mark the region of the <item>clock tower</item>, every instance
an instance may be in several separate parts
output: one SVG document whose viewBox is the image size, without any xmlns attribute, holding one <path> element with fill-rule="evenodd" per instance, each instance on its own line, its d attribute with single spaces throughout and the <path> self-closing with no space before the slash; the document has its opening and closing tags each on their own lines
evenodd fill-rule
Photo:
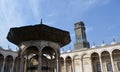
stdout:
<svg viewBox="0 0 120 72">
<path fill-rule="evenodd" d="M 87 40 L 86 34 L 85 30 L 86 30 L 84 23 L 81 21 L 79 22 L 78 22 L 74 24 L 75 28 L 74 27 L 76 38 L 76 42 L 74 46 L 75 46 L 75 51 L 77 49 L 90 48 L 89 42 Z"/>
</svg>

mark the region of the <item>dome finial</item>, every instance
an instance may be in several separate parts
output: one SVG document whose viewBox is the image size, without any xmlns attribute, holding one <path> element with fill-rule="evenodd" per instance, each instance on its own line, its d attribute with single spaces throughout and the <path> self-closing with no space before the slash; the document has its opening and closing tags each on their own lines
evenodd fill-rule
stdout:
<svg viewBox="0 0 120 72">
<path fill-rule="evenodd" d="M 95 46 L 95 42 L 93 42 L 94 47 Z"/>
<path fill-rule="evenodd" d="M 111 45 L 117 44 L 117 43 L 113 37 L 113 40 L 111 44 L 113 44 Z"/>
<path fill-rule="evenodd" d="M 105 43 L 103 39 L 102 44 L 104 44 Z"/>
<path fill-rule="evenodd" d="M 42 18 L 40 24 L 44 24 L 42 22 Z"/>
<path fill-rule="evenodd" d="M 115 38 L 113 38 L 113 42 L 115 42 Z"/>
<path fill-rule="evenodd" d="M 104 41 L 103 39 L 101 46 L 106 46 L 105 42 Z"/>
</svg>

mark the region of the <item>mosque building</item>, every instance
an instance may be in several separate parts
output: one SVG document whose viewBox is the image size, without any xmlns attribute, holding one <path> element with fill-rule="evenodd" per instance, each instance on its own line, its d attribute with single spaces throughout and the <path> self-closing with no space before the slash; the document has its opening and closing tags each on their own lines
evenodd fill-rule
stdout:
<svg viewBox="0 0 120 72">
<path fill-rule="evenodd" d="M 76 41 L 74 45 L 74 50 L 69 51 L 60 53 L 60 48 L 70 43 L 71 39 L 70 38 L 69 32 L 45 25 L 41 23 L 40 25 L 30 26 L 26 26 L 18 28 L 11 28 L 8 34 L 7 39 L 19 47 L 19 51 L 5 50 L 4 48 L 0 47 L 0 72 L 120 72 L 120 43 L 113 41 L 111 44 L 107 45 L 103 42 L 104 43 L 100 45 L 102 46 L 96 46 L 94 43 L 94 45 L 90 47 L 89 41 L 87 41 L 86 31 L 85 24 L 81 21 L 74 24 L 75 35 L 76 37 Z M 22 36 L 21 34 L 22 32 Z"/>
<path fill-rule="evenodd" d="M 85 26 L 83 22 L 78 22 L 73 25 L 76 27 L 74 27 L 76 39 L 76 43 L 74 45 L 74 50 L 67 52 L 61 53 L 61 69 L 62 71 L 60 72 L 120 72 L 120 43 L 115 42 L 115 40 L 113 40 L 113 41 L 110 45 L 106 45 L 103 41 L 103 45 L 102 43 L 101 46 L 95 46 L 95 43 L 91 48 L 89 42 L 87 40 L 85 30 Z"/>
</svg>

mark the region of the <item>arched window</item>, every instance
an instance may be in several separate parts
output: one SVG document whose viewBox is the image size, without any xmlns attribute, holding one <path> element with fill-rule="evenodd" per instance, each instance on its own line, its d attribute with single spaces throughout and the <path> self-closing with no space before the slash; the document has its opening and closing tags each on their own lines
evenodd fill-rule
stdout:
<svg viewBox="0 0 120 72">
<path fill-rule="evenodd" d="M 112 68 L 111 63 L 107 63 L 106 66 L 107 66 L 107 70 L 108 72 L 112 72 Z"/>
</svg>

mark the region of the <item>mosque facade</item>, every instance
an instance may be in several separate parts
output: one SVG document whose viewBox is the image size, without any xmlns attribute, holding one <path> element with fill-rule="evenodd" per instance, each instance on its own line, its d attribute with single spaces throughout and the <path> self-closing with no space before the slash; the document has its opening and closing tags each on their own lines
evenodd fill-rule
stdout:
<svg viewBox="0 0 120 72">
<path fill-rule="evenodd" d="M 120 72 L 120 43 L 115 42 L 115 40 L 113 40 L 113 41 L 110 45 L 106 45 L 103 41 L 103 44 L 100 46 L 96 46 L 94 45 L 90 48 L 89 42 L 87 40 L 85 30 L 85 26 L 83 22 L 77 22 L 76 24 L 75 22 L 75 27 L 74 27 L 76 39 L 76 43 L 74 45 L 74 50 L 66 52 L 63 53 L 62 51 L 61 56 L 61 69 L 62 71 L 60 72 Z"/>
<path fill-rule="evenodd" d="M 94 46 L 90 47 L 89 41 L 87 41 L 87 38 L 85 30 L 86 30 L 85 25 L 83 22 L 78 22 L 74 24 L 75 35 L 76 37 L 76 41 L 74 45 L 74 50 L 66 52 L 61 52 L 60 54 L 59 48 L 69 43 L 70 41 L 69 35 L 68 32 L 59 30 L 55 28 L 55 29 L 47 26 L 41 25 L 40 27 L 44 28 L 42 29 L 46 28 L 48 30 L 40 30 L 43 32 L 44 38 L 42 35 L 41 38 L 43 39 L 39 39 L 39 31 L 38 33 L 34 33 L 34 36 L 32 37 L 32 34 L 26 34 L 26 32 L 22 33 L 24 34 L 24 39 L 22 40 L 19 38 L 22 37 L 22 34 L 18 39 L 17 35 L 21 35 L 20 34 L 15 34 L 18 33 L 14 31 L 18 30 L 18 31 L 22 31 L 15 28 L 13 28 L 17 30 L 10 30 L 10 33 L 13 35 L 8 35 L 8 39 L 11 43 L 12 42 L 17 45 L 20 49 L 20 50 L 16 52 L 11 50 L 6 50 L 1 47 L 0 48 L 0 72 L 120 72 L 120 43 L 113 41 L 110 45 L 106 45 L 104 42 L 101 46 L 97 46 L 93 45 Z M 36 37 L 37 38 L 37 42 L 36 40 L 24 41 L 24 40 L 28 39 L 26 35 L 28 35 L 30 36 L 29 39 Z M 57 38 L 59 38 L 59 34 L 58 35 L 54 33 L 57 33 L 59 33 L 58 32 L 64 34 L 60 36 L 62 41 L 58 41 L 61 40 Z M 49 34 L 51 39 L 48 42 L 48 34 Z M 26 27 L 22 27 L 22 29 L 25 28 L 26 30 Z M 48 33 L 44 33 L 47 32 L 50 31 L 52 31 Z M 56 35 L 57 36 L 52 35 L 54 34 L 53 33 Z M 52 37 L 54 36 L 56 38 L 54 38 Z M 15 33 L 14 35 L 12 34 Z M 34 27 L 36 27 L 35 25 Z M 30 29 L 29 31 L 31 31 Z M 63 37 L 63 41 L 62 39 Z M 27 29 L 28 31 L 28 28 Z"/>
</svg>

